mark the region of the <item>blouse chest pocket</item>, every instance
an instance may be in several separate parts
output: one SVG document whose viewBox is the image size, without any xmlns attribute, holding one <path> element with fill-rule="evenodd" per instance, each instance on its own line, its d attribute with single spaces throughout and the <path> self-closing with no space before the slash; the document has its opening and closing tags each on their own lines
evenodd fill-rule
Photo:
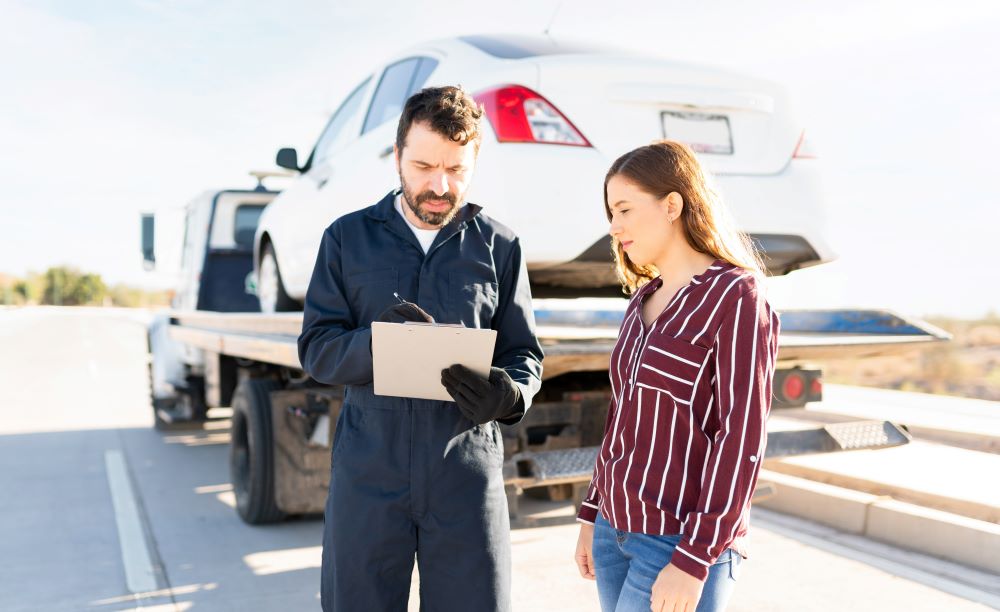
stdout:
<svg viewBox="0 0 1000 612">
<path fill-rule="evenodd" d="M 705 366 L 710 349 L 680 339 L 662 335 L 658 336 L 654 335 L 646 346 L 641 358 L 635 380 L 637 385 L 668 393 L 678 404 L 690 405 L 696 385 L 703 384 L 704 373 L 702 371 Z"/>
</svg>

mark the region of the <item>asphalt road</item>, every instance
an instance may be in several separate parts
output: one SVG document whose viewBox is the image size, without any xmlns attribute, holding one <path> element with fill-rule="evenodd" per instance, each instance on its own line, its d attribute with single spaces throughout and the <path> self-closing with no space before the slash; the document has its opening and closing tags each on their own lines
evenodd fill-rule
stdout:
<svg viewBox="0 0 1000 612">
<path fill-rule="evenodd" d="M 250 527 L 237 518 L 227 474 L 227 421 L 214 421 L 208 429 L 162 433 L 153 430 L 146 371 L 146 346 L 141 312 L 36 308 L 0 311 L 0 504 L 0 611 L 203 610 L 279 611 L 318 610 L 321 519 L 306 518 L 266 527 Z M 755 510 L 752 557 L 744 567 L 730 610 L 746 612 L 783 611 L 988 610 L 1000 605 L 1000 578 L 842 534 L 782 515 Z M 578 578 L 571 559 L 577 531 L 570 508 L 560 503 L 534 503 L 513 531 L 515 611 L 597 610 L 595 586 Z"/>
</svg>

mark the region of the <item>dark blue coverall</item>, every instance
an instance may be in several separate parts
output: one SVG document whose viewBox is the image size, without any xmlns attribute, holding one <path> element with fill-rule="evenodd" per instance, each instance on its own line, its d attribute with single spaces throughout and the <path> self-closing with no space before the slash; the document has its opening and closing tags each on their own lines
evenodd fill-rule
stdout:
<svg viewBox="0 0 1000 612">
<path fill-rule="evenodd" d="M 419 567 L 421 609 L 426 612 L 509 611 L 510 549 L 508 512 L 502 476 L 503 446 L 497 422 L 476 426 L 462 415 L 454 402 L 374 396 L 370 325 L 385 308 L 398 303 L 393 293 L 419 305 L 440 323 L 461 323 L 468 327 L 497 329 L 493 366 L 503 368 L 518 386 L 526 411 L 540 386 L 542 351 L 536 338 L 528 280 L 519 241 L 511 230 L 480 213 L 481 207 L 468 203 L 437 235 L 427 254 L 394 206 L 394 192 L 376 205 L 338 218 L 325 231 L 305 301 L 303 329 L 297 345 L 304 370 L 318 382 L 347 386 L 333 443 L 331 481 L 325 515 L 321 595 L 323 610 L 342 612 L 406 611 L 415 554 Z M 517 423 L 523 413 L 502 421 Z"/>
</svg>

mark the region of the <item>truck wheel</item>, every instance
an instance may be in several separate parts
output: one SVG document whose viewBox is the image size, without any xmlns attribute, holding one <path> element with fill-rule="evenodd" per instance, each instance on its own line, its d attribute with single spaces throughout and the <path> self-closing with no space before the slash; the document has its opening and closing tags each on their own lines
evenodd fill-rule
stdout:
<svg viewBox="0 0 1000 612">
<path fill-rule="evenodd" d="M 260 305 L 261 312 L 269 314 L 276 312 L 283 312 L 301 310 L 299 304 L 287 294 L 283 285 L 274 250 L 270 243 L 264 246 L 258 269 L 259 273 L 257 281 L 257 294 Z"/>
<path fill-rule="evenodd" d="M 246 523 L 255 525 L 276 522 L 284 519 L 284 513 L 277 507 L 275 499 L 274 464 L 270 393 L 281 388 L 281 383 L 265 379 L 246 379 L 239 384 L 234 394 L 230 449 L 230 473 L 236 500 L 237 512 Z"/>
</svg>

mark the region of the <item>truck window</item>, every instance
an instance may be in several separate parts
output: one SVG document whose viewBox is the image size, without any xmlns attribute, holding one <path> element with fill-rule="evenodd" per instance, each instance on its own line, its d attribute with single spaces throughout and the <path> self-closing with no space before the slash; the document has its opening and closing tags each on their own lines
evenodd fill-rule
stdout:
<svg viewBox="0 0 1000 612">
<path fill-rule="evenodd" d="M 386 68 L 375 92 L 367 114 L 362 133 L 366 133 L 400 114 L 406 99 L 424 83 L 437 65 L 437 61 L 430 58 L 414 57 L 402 60 L 391 65 Z"/>
<path fill-rule="evenodd" d="M 371 79 L 369 78 L 359 85 L 345 100 L 331 118 L 319 139 L 313 153 L 311 163 L 322 162 L 339 149 L 349 138 L 349 133 L 344 129 L 355 116 L 360 107 L 369 83 Z"/>
<path fill-rule="evenodd" d="M 262 205 L 256 205 L 242 204 L 237 206 L 234 217 L 234 241 L 237 249 L 246 250 L 251 250 L 253 246 L 254 238 L 259 219 L 265 207 Z"/>
</svg>

